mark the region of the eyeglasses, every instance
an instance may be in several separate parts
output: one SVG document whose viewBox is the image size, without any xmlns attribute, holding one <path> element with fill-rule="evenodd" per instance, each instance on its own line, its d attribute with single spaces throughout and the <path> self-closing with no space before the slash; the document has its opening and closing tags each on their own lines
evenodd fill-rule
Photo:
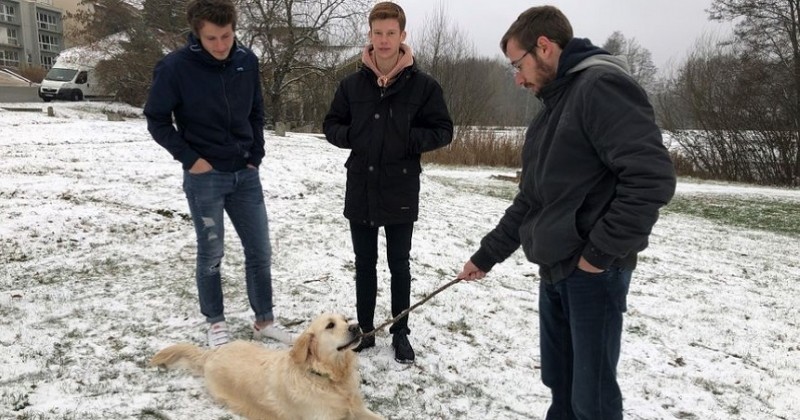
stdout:
<svg viewBox="0 0 800 420">
<path fill-rule="evenodd" d="M 512 61 L 510 64 L 514 73 L 517 73 L 521 71 L 522 61 L 525 57 L 529 55 L 532 51 L 534 51 L 536 47 L 526 51 L 521 57 L 516 60 Z"/>
</svg>

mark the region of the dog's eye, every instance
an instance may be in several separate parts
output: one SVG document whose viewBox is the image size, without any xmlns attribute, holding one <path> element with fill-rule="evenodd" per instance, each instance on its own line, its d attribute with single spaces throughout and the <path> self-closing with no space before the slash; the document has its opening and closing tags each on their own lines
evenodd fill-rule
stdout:
<svg viewBox="0 0 800 420">
<path fill-rule="evenodd" d="M 335 323 L 333 322 L 329 322 L 329 323 L 326 327 L 326 329 L 333 329 L 335 327 Z"/>
</svg>

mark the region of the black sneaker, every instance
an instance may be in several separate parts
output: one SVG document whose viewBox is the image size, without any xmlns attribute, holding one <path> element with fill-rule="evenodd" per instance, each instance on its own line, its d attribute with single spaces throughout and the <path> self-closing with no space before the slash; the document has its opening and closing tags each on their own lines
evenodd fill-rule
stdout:
<svg viewBox="0 0 800 420">
<path fill-rule="evenodd" d="M 394 333 L 392 341 L 392 346 L 395 352 L 395 359 L 398 363 L 407 364 L 413 363 L 415 359 L 415 354 L 413 348 L 412 349 L 406 333 Z"/>
<path fill-rule="evenodd" d="M 375 347 L 375 339 L 374 335 L 370 335 L 372 336 L 368 336 L 362 337 L 360 342 L 358 346 L 353 349 L 353 351 L 357 352 L 361 352 L 363 350 L 370 348 Z"/>
</svg>

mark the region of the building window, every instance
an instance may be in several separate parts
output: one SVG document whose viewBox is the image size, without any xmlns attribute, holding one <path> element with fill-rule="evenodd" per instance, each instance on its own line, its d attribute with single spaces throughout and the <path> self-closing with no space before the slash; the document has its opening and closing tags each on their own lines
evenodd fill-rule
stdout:
<svg viewBox="0 0 800 420">
<path fill-rule="evenodd" d="M 54 62 L 55 61 L 53 56 L 49 56 L 43 55 L 41 57 L 41 64 L 45 69 L 49 69 L 53 66 Z"/>
<path fill-rule="evenodd" d="M 0 44 L 4 44 L 14 46 L 19 46 L 19 43 L 17 35 L 17 30 L 13 28 L 6 28 L 5 35 L 0 27 Z"/>
<path fill-rule="evenodd" d="M 60 51 L 60 46 L 59 48 L 60 43 L 58 37 L 53 35 L 39 34 L 39 45 L 41 50 L 45 51 L 49 51 L 56 52 Z"/>
<path fill-rule="evenodd" d="M 41 12 L 37 12 L 37 23 L 39 28 L 50 31 L 56 32 L 58 31 L 57 18 L 55 15 L 45 13 Z"/>
<path fill-rule="evenodd" d="M 19 55 L 17 51 L 12 51 L 0 50 L 0 65 L 8 66 L 13 67 L 19 67 Z"/>
<path fill-rule="evenodd" d="M 15 9 L 13 6 L 5 4 L 0 4 L 0 22 L 15 22 Z"/>
</svg>

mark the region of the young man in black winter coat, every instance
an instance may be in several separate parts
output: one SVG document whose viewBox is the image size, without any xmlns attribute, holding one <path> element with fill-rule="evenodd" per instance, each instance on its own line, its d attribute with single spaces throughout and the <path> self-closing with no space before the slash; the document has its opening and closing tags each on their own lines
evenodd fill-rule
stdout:
<svg viewBox="0 0 800 420">
<path fill-rule="evenodd" d="M 352 150 L 346 163 L 347 175 L 344 215 L 349 220 L 355 257 L 357 312 L 358 321 L 365 333 L 373 330 L 377 291 L 378 228 L 383 226 L 386 235 L 388 264 L 391 274 L 391 310 L 394 317 L 410 306 L 410 287 L 411 277 L 409 263 L 413 226 L 418 216 L 421 165 L 420 154 L 451 143 L 453 128 L 440 85 L 415 65 L 410 47 L 405 44 L 405 14 L 400 6 L 391 2 L 381 2 L 374 6 L 369 16 L 369 42 L 362 54 L 362 69 L 341 81 L 323 125 L 327 140 L 334 145 Z M 390 327 L 396 360 L 401 363 L 412 363 L 416 357 L 408 339 L 408 317 L 404 316 Z M 359 351 L 375 346 L 375 337 L 366 337 L 355 350 Z"/>
<path fill-rule="evenodd" d="M 169 54 L 156 65 L 151 89 L 144 111 L 150 132 L 156 142 L 167 150 L 183 167 L 183 185 L 197 236 L 196 279 L 201 311 L 209 325 L 207 337 L 209 346 L 214 347 L 228 342 L 230 338 L 225 322 L 221 277 L 221 263 L 224 251 L 224 226 L 223 213 L 227 213 L 241 240 L 244 249 L 246 286 L 250 305 L 255 315 L 254 336 L 290 341 L 291 336 L 273 326 L 271 263 L 271 253 L 267 215 L 258 168 L 264 156 L 264 113 L 257 57 L 250 51 L 238 44 L 235 38 L 236 10 L 232 0 L 192 0 L 187 6 L 187 19 L 192 31 L 185 47 Z"/>
<path fill-rule="evenodd" d="M 674 192 L 676 181 L 673 166 L 655 121 L 653 110 L 643 89 L 628 75 L 623 62 L 584 39 L 574 38 L 569 20 L 555 6 L 532 7 L 520 15 L 501 40 L 501 48 L 513 67 L 517 84 L 531 90 L 545 105 L 526 131 L 519 192 L 495 229 L 484 237 L 478 250 L 464 266 L 458 278 L 472 280 L 481 279 L 495 264 L 503 261 L 521 246 L 527 258 L 538 265 L 541 278 L 539 292 L 540 347 L 543 384 L 551 389 L 552 401 L 546 419 L 622 420 L 622 396 L 616 378 L 627 292 L 638 253 L 644 249 L 660 208 L 668 203 Z"/>
</svg>

